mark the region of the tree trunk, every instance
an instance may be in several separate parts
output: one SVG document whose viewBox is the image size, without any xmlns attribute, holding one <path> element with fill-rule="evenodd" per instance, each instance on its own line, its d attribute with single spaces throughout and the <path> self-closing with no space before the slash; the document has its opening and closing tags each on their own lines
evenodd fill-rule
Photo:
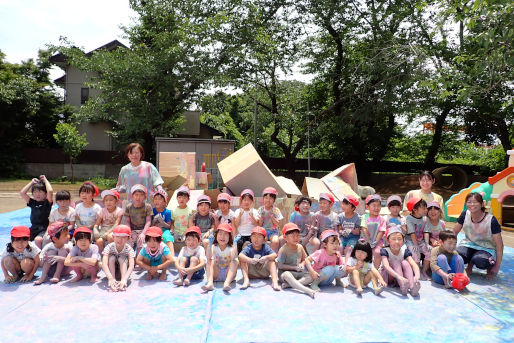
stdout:
<svg viewBox="0 0 514 343">
<path fill-rule="evenodd" d="M 70 164 L 72 177 L 72 181 L 70 182 L 74 183 L 75 182 L 74 175 L 74 168 L 71 156 L 70 159 Z"/>
<path fill-rule="evenodd" d="M 425 167 L 429 169 L 433 167 L 435 163 L 435 159 L 439 149 L 442 138 L 443 124 L 444 126 L 445 121 L 451 110 L 451 106 L 448 102 L 444 102 L 441 107 L 442 107 L 442 111 L 436 118 L 435 128 L 432 143 L 426 156 L 424 161 Z"/>
</svg>

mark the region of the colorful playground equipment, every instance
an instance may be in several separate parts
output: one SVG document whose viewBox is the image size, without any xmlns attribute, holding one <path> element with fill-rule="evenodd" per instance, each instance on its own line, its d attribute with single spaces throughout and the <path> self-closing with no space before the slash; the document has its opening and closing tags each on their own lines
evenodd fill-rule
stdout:
<svg viewBox="0 0 514 343">
<path fill-rule="evenodd" d="M 481 183 L 475 182 L 468 187 L 463 189 L 446 201 L 445 206 L 445 210 L 446 220 L 455 222 L 461 213 L 465 208 L 465 199 L 468 194 L 472 192 L 478 192 L 482 193 L 488 209 L 497 219 L 504 230 L 514 231 L 514 149 L 507 151 L 509 158 L 508 167 L 495 175 L 489 178 L 487 182 Z"/>
</svg>

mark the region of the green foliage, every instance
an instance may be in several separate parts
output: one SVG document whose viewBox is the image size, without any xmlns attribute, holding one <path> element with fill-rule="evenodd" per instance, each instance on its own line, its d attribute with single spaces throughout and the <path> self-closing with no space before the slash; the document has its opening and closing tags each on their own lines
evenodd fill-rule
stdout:
<svg viewBox="0 0 514 343">
<path fill-rule="evenodd" d="M 56 141 L 62 148 L 65 154 L 69 156 L 70 160 L 74 163 L 82 151 L 88 144 L 85 133 L 80 134 L 74 124 L 64 123 L 58 123 L 55 129 L 56 129 L 57 133 L 53 135 L 53 136 Z"/>
<path fill-rule="evenodd" d="M 115 187 L 117 182 L 117 179 L 115 178 L 105 178 L 97 176 L 98 177 L 93 177 L 91 180 L 100 190 L 111 189 Z"/>
</svg>

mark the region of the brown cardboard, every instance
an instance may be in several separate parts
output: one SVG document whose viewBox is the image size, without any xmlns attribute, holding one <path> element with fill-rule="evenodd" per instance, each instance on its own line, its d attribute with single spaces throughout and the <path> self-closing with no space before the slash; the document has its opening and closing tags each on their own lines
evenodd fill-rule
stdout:
<svg viewBox="0 0 514 343">
<path fill-rule="evenodd" d="M 323 182 L 336 198 L 342 201 L 345 195 L 352 195 L 359 199 L 360 198 L 358 194 L 344 181 L 340 178 L 336 176 L 334 177 L 325 177 L 320 180 Z"/>
<path fill-rule="evenodd" d="M 208 180 L 207 173 L 205 172 L 196 172 L 196 181 L 197 189 L 208 189 Z"/>
<path fill-rule="evenodd" d="M 279 183 L 281 187 L 285 192 L 287 194 L 291 196 L 297 196 L 302 195 L 302 193 L 296 185 L 292 179 L 286 178 L 282 176 L 277 176 L 279 177 L 276 177 L 277 182 Z"/>
<path fill-rule="evenodd" d="M 347 184 L 348 184 L 355 193 L 358 193 L 358 183 L 356 169 L 354 163 L 350 163 L 342 166 L 320 179 L 324 181 L 333 177 L 338 177 Z"/>
<path fill-rule="evenodd" d="M 173 177 L 166 177 L 162 176 L 164 183 L 162 187 L 169 193 L 170 193 L 186 183 L 186 178 L 181 175 L 177 175 Z"/>
<path fill-rule="evenodd" d="M 158 167 L 161 177 L 168 177 L 172 178 L 178 175 L 183 176 L 186 180 L 185 184 L 191 189 L 196 188 L 195 179 L 196 165 L 195 152 L 159 152 L 159 165 Z"/>
<path fill-rule="evenodd" d="M 319 197 L 320 193 L 328 193 L 333 194 L 330 190 L 322 180 L 317 178 L 305 177 L 304 183 L 302 188 L 302 192 L 303 194 L 308 196 L 317 200 L 319 200 Z"/>
</svg>

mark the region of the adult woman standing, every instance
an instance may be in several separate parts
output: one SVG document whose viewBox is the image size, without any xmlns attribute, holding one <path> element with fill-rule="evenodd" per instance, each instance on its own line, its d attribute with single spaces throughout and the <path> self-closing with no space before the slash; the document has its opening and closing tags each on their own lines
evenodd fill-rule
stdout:
<svg viewBox="0 0 514 343">
<path fill-rule="evenodd" d="M 432 172 L 426 170 L 420 173 L 419 178 L 420 189 L 416 190 L 412 190 L 408 192 L 405 196 L 403 203 L 403 211 L 407 211 L 407 202 L 412 198 L 419 198 L 424 200 L 428 203 L 431 202 L 435 202 L 439 203 L 441 209 L 444 209 L 444 205 L 442 196 L 436 193 L 432 192 L 432 187 L 435 182 L 435 178 Z M 444 214 L 441 215 L 444 217 Z"/>
<path fill-rule="evenodd" d="M 486 278 L 490 280 L 494 278 L 500 268 L 502 260 L 504 247 L 501 232 L 501 227 L 495 217 L 491 214 L 485 211 L 482 194 L 476 193 L 470 193 L 466 198 L 466 202 L 467 210 L 463 211 L 458 220 L 453 230 L 457 235 L 463 229 L 465 237 L 459 244 L 457 251 L 462 257 L 466 265 L 467 263 L 466 273 L 470 276 L 474 265 L 478 268 L 487 270 Z"/>
<path fill-rule="evenodd" d="M 147 188 L 147 201 L 149 201 L 151 195 L 155 193 L 158 189 L 162 189 L 162 185 L 164 182 L 159 173 L 153 164 L 142 160 L 144 157 L 144 148 L 138 143 L 131 143 L 125 148 L 126 157 L 129 159 L 130 163 L 121 168 L 116 187 L 120 192 L 126 192 L 128 201 L 131 202 L 132 197 L 130 193 L 131 187 L 137 184 L 141 184 Z"/>
</svg>

